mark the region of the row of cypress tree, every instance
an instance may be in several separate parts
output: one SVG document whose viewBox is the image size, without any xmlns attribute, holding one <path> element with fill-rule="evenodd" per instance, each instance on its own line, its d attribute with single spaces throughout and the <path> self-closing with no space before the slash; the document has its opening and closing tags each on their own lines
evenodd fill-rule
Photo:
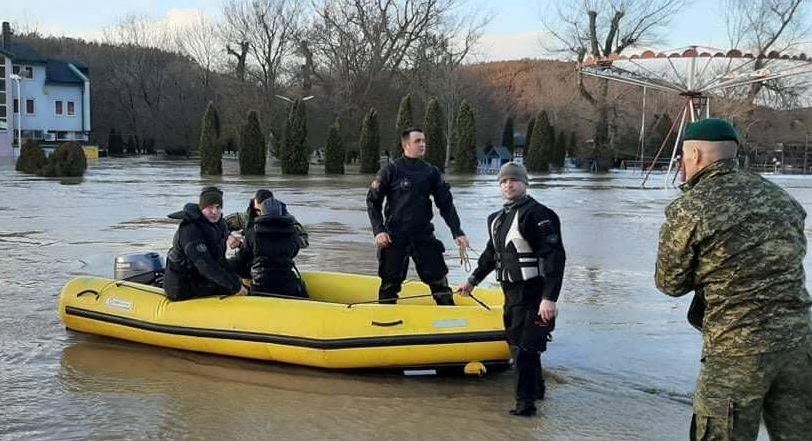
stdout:
<svg viewBox="0 0 812 441">
<path fill-rule="evenodd" d="M 460 107 L 452 136 L 452 146 L 456 160 L 455 165 L 456 171 L 460 173 L 474 173 L 477 167 L 476 148 L 476 127 L 474 114 L 469 104 L 464 100 Z M 446 134 L 446 118 L 438 98 L 433 98 L 428 101 L 422 127 L 426 138 L 426 152 L 424 160 L 438 167 L 441 171 L 445 171 L 448 144 Z M 359 142 L 361 162 L 360 173 L 374 173 L 379 169 L 380 147 L 380 140 L 377 112 L 373 107 L 364 118 Z M 398 140 L 392 151 L 395 158 L 402 154 L 399 135 L 407 128 L 415 126 L 410 95 L 406 95 L 401 101 L 396 122 L 396 128 L 398 135 Z"/>
<path fill-rule="evenodd" d="M 222 153 L 235 138 L 239 141 L 236 147 L 240 152 L 240 174 L 253 175 L 264 175 L 267 147 L 256 111 L 250 112 L 238 135 L 222 137 L 219 117 L 214 103 L 209 103 L 203 116 L 199 146 L 202 175 L 222 175 Z M 540 111 L 528 124 L 525 152 L 525 162 L 528 170 L 538 172 L 548 171 L 550 166 L 563 167 L 568 146 L 575 146 L 574 133 L 570 134 L 569 141 L 563 130 L 557 135 L 545 111 Z M 284 138 L 279 150 L 279 160 L 283 174 L 306 175 L 309 171 L 309 161 L 310 151 L 307 142 L 307 119 L 305 103 L 301 100 L 295 100 L 291 105 L 285 128 Z M 457 113 L 451 144 L 455 161 L 455 171 L 459 173 L 475 173 L 478 164 L 476 153 L 476 124 L 474 112 L 470 105 L 463 100 Z M 432 98 L 428 102 L 422 127 L 425 133 L 427 142 L 425 160 L 445 172 L 448 143 L 446 136 L 446 118 L 438 98 Z M 376 173 L 380 165 L 380 130 L 377 111 L 372 107 L 364 118 L 359 137 L 360 173 Z M 347 157 L 341 134 L 340 122 L 337 117 L 329 127 L 325 153 L 325 172 L 329 174 L 344 174 Z M 396 122 L 398 134 L 407 128 L 414 126 L 411 95 L 406 95 L 401 101 Z M 508 117 L 503 132 L 502 144 L 513 152 L 513 119 Z M 401 156 L 399 137 L 397 145 L 392 147 L 393 157 Z"/>
<path fill-rule="evenodd" d="M 246 120 L 237 134 L 223 136 L 221 130 L 220 119 L 215 106 L 211 101 L 207 106 L 203 116 L 201 131 L 198 147 L 200 157 L 201 175 L 222 175 L 222 156 L 225 150 L 239 149 L 239 154 L 240 175 L 261 175 L 265 173 L 266 153 L 266 146 L 265 137 L 261 128 L 257 111 L 250 111 L 247 115 Z"/>
</svg>

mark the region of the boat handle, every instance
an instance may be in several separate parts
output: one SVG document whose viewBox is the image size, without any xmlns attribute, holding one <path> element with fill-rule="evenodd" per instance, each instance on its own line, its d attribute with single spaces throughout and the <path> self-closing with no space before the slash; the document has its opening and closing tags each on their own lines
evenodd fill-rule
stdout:
<svg viewBox="0 0 812 441">
<path fill-rule="evenodd" d="M 86 289 L 76 294 L 77 299 L 78 298 L 86 294 L 93 294 L 97 300 L 99 299 L 100 295 L 98 291 L 91 289 Z"/>
<path fill-rule="evenodd" d="M 390 322 L 382 322 L 374 321 L 374 320 L 370 323 L 374 326 L 386 327 L 390 327 L 400 325 L 404 324 L 403 320 L 399 320 Z"/>
</svg>

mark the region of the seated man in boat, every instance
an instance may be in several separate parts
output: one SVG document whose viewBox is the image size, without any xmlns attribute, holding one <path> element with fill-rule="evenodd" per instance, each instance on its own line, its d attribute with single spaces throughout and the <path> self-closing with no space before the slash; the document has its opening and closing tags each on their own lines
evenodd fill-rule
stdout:
<svg viewBox="0 0 812 441">
<path fill-rule="evenodd" d="M 259 189 L 249 203 L 247 210 L 243 212 L 237 212 L 229 214 L 224 218 L 230 232 L 241 232 L 244 237 L 253 226 L 254 222 L 260 211 L 260 206 L 266 199 L 273 198 L 273 193 L 267 189 Z M 297 230 L 299 245 L 300 249 L 309 247 L 308 234 L 304 227 L 292 215 L 294 222 L 294 226 Z M 240 246 L 241 240 L 240 235 L 232 234 L 228 240 L 228 247 L 232 249 Z M 287 210 L 283 203 L 282 206 Z"/>
<path fill-rule="evenodd" d="M 216 187 L 204 187 L 200 195 L 198 204 L 187 203 L 182 210 L 168 216 L 181 221 L 173 240 L 173 245 L 167 255 L 167 259 L 164 286 L 167 297 L 172 300 L 183 300 L 198 297 L 233 294 L 244 295 L 248 292 L 242 285 L 238 275 L 229 270 L 225 257 L 227 228 L 222 216 L 223 193 Z"/>
<path fill-rule="evenodd" d="M 231 261 L 241 274 L 252 279 L 252 294 L 265 295 L 275 294 L 285 296 L 306 298 L 307 296 L 294 270 L 294 257 L 298 254 L 300 247 L 299 235 L 296 228 L 296 220 L 286 211 L 284 203 L 270 196 L 260 204 L 260 214 L 253 221 L 236 255 Z"/>
</svg>

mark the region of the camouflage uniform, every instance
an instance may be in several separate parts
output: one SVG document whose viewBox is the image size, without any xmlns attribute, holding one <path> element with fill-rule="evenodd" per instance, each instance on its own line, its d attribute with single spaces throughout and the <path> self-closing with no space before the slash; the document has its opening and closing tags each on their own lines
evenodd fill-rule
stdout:
<svg viewBox="0 0 812 441">
<path fill-rule="evenodd" d="M 756 440 L 762 415 L 772 440 L 812 440 L 812 326 L 810 322 L 810 297 L 805 288 L 803 261 L 806 251 L 804 227 L 805 212 L 798 202 L 778 186 L 755 174 L 739 171 L 735 158 L 710 164 L 682 187 L 684 194 L 668 206 L 660 235 L 656 272 L 656 286 L 667 295 L 680 296 L 692 291 L 704 302 L 702 366 L 694 398 L 694 420 L 692 424 L 692 439 L 730 440 Z"/>
</svg>

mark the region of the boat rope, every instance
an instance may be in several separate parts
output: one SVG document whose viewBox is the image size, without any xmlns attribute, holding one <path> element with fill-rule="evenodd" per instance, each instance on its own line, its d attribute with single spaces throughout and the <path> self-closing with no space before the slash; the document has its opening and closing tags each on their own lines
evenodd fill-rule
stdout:
<svg viewBox="0 0 812 441">
<path fill-rule="evenodd" d="M 459 247 L 459 255 L 460 265 L 466 273 L 470 272 L 472 270 L 472 266 L 468 254 L 468 250 L 475 252 L 470 246 L 468 247 Z"/>
</svg>

